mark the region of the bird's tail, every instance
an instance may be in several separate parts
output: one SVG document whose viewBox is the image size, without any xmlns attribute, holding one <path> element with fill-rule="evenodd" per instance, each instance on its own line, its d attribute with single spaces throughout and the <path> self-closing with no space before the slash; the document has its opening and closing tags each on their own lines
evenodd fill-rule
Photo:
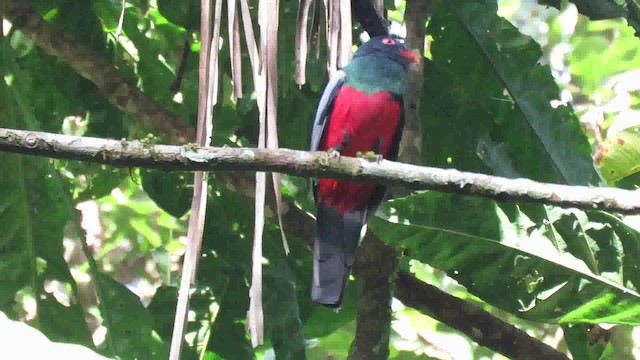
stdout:
<svg viewBox="0 0 640 360">
<path fill-rule="evenodd" d="M 364 211 L 348 212 L 341 214 L 335 209 L 319 201 L 317 207 L 317 219 L 316 236 L 314 246 L 312 300 L 317 303 L 330 307 L 339 307 L 342 301 L 343 294 L 354 262 L 355 254 L 360 238 L 360 234 L 364 221 Z"/>
</svg>

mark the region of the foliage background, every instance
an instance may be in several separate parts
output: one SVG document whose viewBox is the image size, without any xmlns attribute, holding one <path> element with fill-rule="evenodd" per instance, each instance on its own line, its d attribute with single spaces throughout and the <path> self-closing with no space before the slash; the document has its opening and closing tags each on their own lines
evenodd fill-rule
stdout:
<svg viewBox="0 0 640 360">
<path fill-rule="evenodd" d="M 421 112 L 424 164 L 559 183 L 597 185 L 622 180 L 624 186 L 634 186 L 634 158 L 634 132 L 627 134 L 631 149 L 616 147 L 618 136 L 637 127 L 638 39 L 623 19 L 592 21 L 580 15 L 573 4 L 565 3 L 560 10 L 521 0 L 480 1 L 466 0 L 457 2 L 435 1 L 427 30 L 429 41 Z M 0 154 L 0 311 L 40 329 L 51 340 L 85 345 L 105 355 L 125 358 L 166 359 L 190 198 L 190 174 L 111 168 L 98 165 Z M 640 357 L 638 294 L 639 221 L 606 213 L 474 199 L 426 192 L 391 201 L 368 227 L 377 237 L 406 251 L 399 267 L 520 327 L 548 344 L 579 359 Z M 355 330 L 358 280 L 349 286 L 344 306 L 338 314 L 309 303 L 310 255 L 302 241 L 291 241 L 292 255 L 284 257 L 276 221 L 268 221 L 265 233 L 265 306 L 268 343 L 254 351 L 245 334 L 253 211 L 250 200 L 214 176 L 196 293 L 193 297 L 187 358 L 302 358 L 346 358 Z M 50 22 L 110 61 L 139 88 L 191 123 L 197 110 L 197 2 L 126 1 L 119 35 L 121 2 L 105 0 L 72 2 L 35 0 L 30 3 Z M 4 22 L 0 61 L 4 82 L 0 83 L 0 126 L 116 138 L 142 138 L 150 131 L 108 103 L 93 85 Z M 280 146 L 305 150 L 315 107 L 327 78 L 323 47 L 309 60 L 307 84 L 300 88 L 293 82 L 295 17 L 298 1 L 282 0 L 279 36 Z M 390 359 L 434 358 L 447 359 L 502 357 L 443 324 L 394 300 Z M 214 145 L 254 146 L 257 138 L 255 97 L 232 99 L 228 49 L 223 45 L 220 105 L 215 108 Z M 306 180 L 285 176 L 283 190 L 293 205 L 312 211 Z M 170 91 L 186 38 L 193 42 L 178 96 Z M 604 340 L 593 341 L 585 324 L 616 323 Z M 392 19 L 402 19 L 405 1 L 385 2 Z M 590 156 L 602 153 L 597 167 L 614 176 L 598 177 Z M 252 83 L 244 81 L 245 94 L 251 94 Z M 243 67 L 244 79 L 250 79 L 249 67 Z"/>
</svg>

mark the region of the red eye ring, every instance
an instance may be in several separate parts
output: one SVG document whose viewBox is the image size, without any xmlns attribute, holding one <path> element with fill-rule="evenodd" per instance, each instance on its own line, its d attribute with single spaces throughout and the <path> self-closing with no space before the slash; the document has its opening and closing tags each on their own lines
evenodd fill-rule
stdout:
<svg viewBox="0 0 640 360">
<path fill-rule="evenodd" d="M 384 38 L 383 40 L 382 38 L 382 43 L 386 45 L 395 45 L 396 43 L 394 39 L 390 38 Z"/>
</svg>

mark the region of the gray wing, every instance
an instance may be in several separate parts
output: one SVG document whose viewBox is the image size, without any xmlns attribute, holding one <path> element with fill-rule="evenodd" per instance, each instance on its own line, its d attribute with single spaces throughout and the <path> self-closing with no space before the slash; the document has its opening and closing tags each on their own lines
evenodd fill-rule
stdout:
<svg viewBox="0 0 640 360">
<path fill-rule="evenodd" d="M 332 77 L 326 87 L 321 98 L 315 117 L 312 132 L 310 151 L 317 151 L 319 144 L 321 138 L 333 105 L 333 103 L 346 78 L 346 73 L 342 70 L 338 70 Z"/>
</svg>

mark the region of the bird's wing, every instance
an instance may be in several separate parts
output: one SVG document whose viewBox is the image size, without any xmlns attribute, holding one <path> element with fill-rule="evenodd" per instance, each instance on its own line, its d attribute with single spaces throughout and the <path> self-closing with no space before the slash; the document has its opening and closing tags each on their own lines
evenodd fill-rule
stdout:
<svg viewBox="0 0 640 360">
<path fill-rule="evenodd" d="M 394 99 L 400 103 L 400 119 L 390 147 L 389 152 L 385 159 L 393 161 L 396 161 L 398 157 L 400 143 L 405 121 L 404 112 L 404 102 L 402 96 L 394 96 Z M 365 216 L 366 221 L 367 221 L 374 216 L 378 208 L 384 199 L 387 189 L 385 185 L 376 185 L 376 187 L 369 202 Z"/>
<path fill-rule="evenodd" d="M 400 143 L 404 126 L 405 121 L 404 106 L 404 101 L 402 96 L 394 95 L 394 99 L 400 103 L 400 117 L 397 129 L 393 139 L 389 153 L 385 158 L 392 161 L 396 161 L 398 157 Z"/>
<path fill-rule="evenodd" d="M 342 70 L 338 70 L 332 77 L 326 87 L 321 98 L 315 117 L 313 126 L 310 150 L 313 151 L 317 151 L 321 139 L 333 106 L 335 99 L 345 80 L 347 74 Z"/>
</svg>

